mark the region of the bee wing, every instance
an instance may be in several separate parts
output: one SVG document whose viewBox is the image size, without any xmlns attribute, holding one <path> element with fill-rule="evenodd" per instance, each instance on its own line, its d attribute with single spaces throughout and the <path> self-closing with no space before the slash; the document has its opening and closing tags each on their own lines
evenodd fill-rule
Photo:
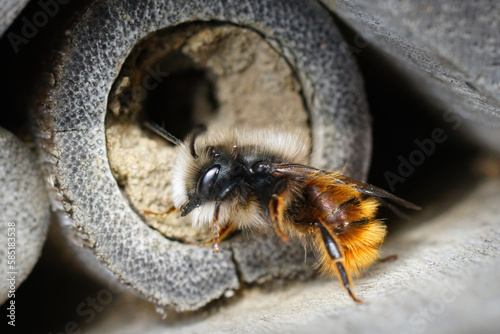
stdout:
<svg viewBox="0 0 500 334">
<path fill-rule="evenodd" d="M 334 174 L 325 170 L 315 168 L 310 166 L 299 164 L 291 164 L 287 163 L 285 164 L 273 164 L 273 169 L 272 170 L 274 174 L 291 176 L 298 177 L 308 177 L 311 173 Z"/>
<path fill-rule="evenodd" d="M 342 176 L 342 178 L 345 178 L 350 186 L 355 189 L 362 193 L 372 196 L 377 197 L 388 200 L 402 207 L 413 210 L 419 210 L 422 208 L 414 204 L 392 194 L 385 190 L 369 184 L 359 181 L 353 179 L 346 176 Z M 390 207 L 392 205 L 387 205 Z"/>
<path fill-rule="evenodd" d="M 339 184 L 346 185 L 364 194 L 390 201 L 402 207 L 413 210 L 420 210 L 421 208 L 414 204 L 396 196 L 383 189 L 377 187 L 351 178 L 347 176 L 308 166 L 299 164 L 275 164 L 273 169 L 277 174 L 286 175 L 298 178 L 306 178 L 318 173 L 326 175 L 332 179 L 335 184 Z M 381 201 L 393 210 L 398 211 L 396 208 L 386 201 Z"/>
</svg>

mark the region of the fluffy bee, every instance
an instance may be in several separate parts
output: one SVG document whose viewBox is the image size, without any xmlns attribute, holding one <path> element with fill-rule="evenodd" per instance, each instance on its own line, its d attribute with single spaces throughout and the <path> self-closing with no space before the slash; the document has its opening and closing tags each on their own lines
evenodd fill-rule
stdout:
<svg viewBox="0 0 500 334">
<path fill-rule="evenodd" d="M 178 146 L 178 154 L 172 177 L 173 200 L 175 208 L 181 211 L 181 216 L 189 216 L 194 227 L 210 227 L 213 232 L 213 252 L 219 252 L 219 242 L 234 229 L 272 229 L 286 242 L 289 237 L 298 239 L 313 249 L 319 256 L 318 264 L 322 271 L 332 276 L 336 276 L 354 301 L 362 302 L 353 294 L 351 276 L 356 275 L 379 258 L 379 250 L 386 233 L 386 228 L 382 221 L 375 219 L 379 205 L 387 200 L 409 209 L 419 209 L 418 207 L 381 189 L 345 176 L 338 172 L 331 172 L 307 166 L 308 146 L 296 133 L 259 129 L 217 128 L 206 131 L 194 131 L 183 143 L 155 124 L 147 123 L 148 128 Z"/>
</svg>

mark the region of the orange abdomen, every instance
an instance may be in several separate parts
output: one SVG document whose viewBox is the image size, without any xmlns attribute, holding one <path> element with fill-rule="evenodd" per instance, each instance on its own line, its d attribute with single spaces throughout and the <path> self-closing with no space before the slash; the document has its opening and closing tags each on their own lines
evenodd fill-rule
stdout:
<svg viewBox="0 0 500 334">
<path fill-rule="evenodd" d="M 335 184 L 328 175 L 315 178 L 310 178 L 304 189 L 306 204 L 300 215 L 301 221 L 309 220 L 321 222 L 335 240 L 340 249 L 346 271 L 350 275 L 356 275 L 379 258 L 379 249 L 384 239 L 386 232 L 385 224 L 375 218 L 379 204 L 377 200 L 354 189 L 349 184 Z M 335 274 L 335 264 L 336 260 L 332 260 L 326 249 L 318 229 L 314 229 L 315 246 L 321 255 L 319 263 L 325 273 Z"/>
</svg>

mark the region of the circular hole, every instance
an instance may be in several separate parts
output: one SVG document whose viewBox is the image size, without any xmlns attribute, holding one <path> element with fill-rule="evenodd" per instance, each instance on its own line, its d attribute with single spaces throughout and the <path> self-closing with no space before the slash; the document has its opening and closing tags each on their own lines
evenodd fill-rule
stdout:
<svg viewBox="0 0 500 334">
<path fill-rule="evenodd" d="M 148 92 L 144 105 L 144 112 L 145 118 L 153 122 L 161 125 L 169 132 L 177 138 L 183 138 L 196 126 L 200 124 L 208 124 L 214 116 L 217 110 L 217 103 L 214 91 L 214 76 L 210 74 L 207 69 L 197 68 L 190 58 L 178 52 L 174 52 L 165 59 L 159 66 L 162 74 L 167 73 L 164 78 L 157 76 L 160 80 L 155 88 Z M 163 70 L 163 68 L 169 68 L 169 70 Z"/>
<path fill-rule="evenodd" d="M 135 210 L 151 226 L 169 238 L 179 240 L 187 238 L 205 240 L 210 237 L 210 230 L 192 229 L 188 219 L 175 214 L 164 216 L 145 215 L 145 210 L 160 213 L 167 211 L 171 205 L 171 173 L 176 157 L 176 148 L 143 126 L 144 121 L 153 121 L 181 140 L 196 126 L 225 122 L 235 126 L 272 127 L 278 129 L 300 128 L 308 136 L 308 114 L 304 105 L 300 87 L 294 73 L 284 58 L 258 34 L 251 30 L 227 24 L 194 22 L 158 31 L 139 42 L 126 59 L 109 95 L 106 119 L 106 131 L 108 155 L 111 169 L 119 185 Z"/>
</svg>

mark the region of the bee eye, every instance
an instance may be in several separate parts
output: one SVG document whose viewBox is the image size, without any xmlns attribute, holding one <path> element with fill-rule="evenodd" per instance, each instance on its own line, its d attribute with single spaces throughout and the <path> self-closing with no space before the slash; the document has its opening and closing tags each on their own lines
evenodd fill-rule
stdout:
<svg viewBox="0 0 500 334">
<path fill-rule="evenodd" d="M 215 165 L 212 167 L 207 171 L 205 173 L 199 180 L 197 186 L 197 191 L 201 193 L 205 192 L 211 188 L 216 181 L 218 177 L 220 170 L 220 165 Z"/>
</svg>

